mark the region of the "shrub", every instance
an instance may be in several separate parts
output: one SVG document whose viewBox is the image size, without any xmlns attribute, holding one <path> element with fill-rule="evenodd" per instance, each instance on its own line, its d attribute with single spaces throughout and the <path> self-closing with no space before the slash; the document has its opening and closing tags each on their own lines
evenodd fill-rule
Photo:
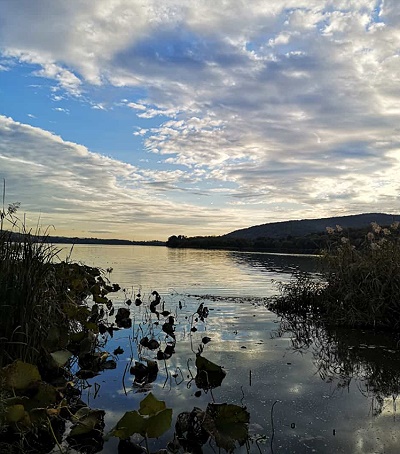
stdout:
<svg viewBox="0 0 400 454">
<path fill-rule="evenodd" d="M 281 295 L 269 306 L 273 309 L 277 309 L 281 312 L 298 312 L 317 313 L 329 323 L 337 325 L 397 328 L 400 323 L 400 249 L 399 224 L 394 222 L 390 227 L 384 228 L 372 222 L 372 229 L 365 237 L 364 241 L 358 242 L 356 247 L 344 233 L 340 226 L 326 228 L 331 238 L 327 247 L 321 254 L 321 279 L 319 285 L 313 284 L 313 280 L 309 277 L 300 276 L 295 282 L 281 287 Z"/>
</svg>

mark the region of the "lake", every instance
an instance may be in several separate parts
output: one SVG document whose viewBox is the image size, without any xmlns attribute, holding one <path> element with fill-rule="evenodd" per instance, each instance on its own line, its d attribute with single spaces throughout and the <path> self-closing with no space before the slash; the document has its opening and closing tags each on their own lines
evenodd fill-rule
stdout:
<svg viewBox="0 0 400 454">
<path fill-rule="evenodd" d="M 245 406 L 250 415 L 248 445 L 236 448 L 234 453 L 400 453 L 400 422 L 397 415 L 396 401 L 400 386 L 400 357 L 396 342 L 391 336 L 358 330 L 329 330 L 295 319 L 281 319 L 265 308 L 265 299 L 277 293 L 277 283 L 290 281 L 294 272 L 303 271 L 314 273 L 319 269 L 316 257 L 222 251 L 185 250 L 146 246 L 76 245 L 71 254 L 72 260 L 99 267 L 114 269 L 108 275 L 111 281 L 119 283 L 123 290 L 111 297 L 116 310 L 121 307 L 129 308 L 133 322 L 132 328 L 115 331 L 113 337 L 104 337 L 104 348 L 111 353 L 119 346 L 124 352 L 115 356 L 117 368 L 81 382 L 82 398 L 93 408 L 106 409 L 105 433 L 113 427 L 126 411 L 136 410 L 149 391 L 173 410 L 173 426 L 179 413 L 192 411 L 195 407 L 205 410 L 209 403 L 225 403 Z M 165 361 L 156 359 L 157 351 L 143 347 L 138 343 L 144 336 L 157 339 L 163 348 L 172 341 L 161 328 L 165 319 L 150 311 L 153 291 L 157 291 L 162 299 L 160 305 L 174 317 L 175 353 Z M 200 347 L 202 356 L 221 367 L 226 374 L 221 385 L 210 389 L 197 387 L 195 361 Z M 145 364 L 146 360 L 157 360 L 158 373 L 155 379 L 139 386 L 128 370 L 137 360 Z M 149 439 L 151 451 L 165 447 L 174 438 L 172 429 L 158 439 Z M 88 452 L 116 453 L 119 439 L 113 438 Z M 203 453 L 219 452 L 214 441 L 203 446 Z M 202 302 L 210 312 L 202 320 L 196 312 Z M 143 304 L 127 306 L 125 301 L 137 299 L 138 293 Z M 60 258 L 69 253 L 69 246 L 65 246 Z M 201 342 L 206 336 L 212 340 L 207 343 Z"/>
</svg>

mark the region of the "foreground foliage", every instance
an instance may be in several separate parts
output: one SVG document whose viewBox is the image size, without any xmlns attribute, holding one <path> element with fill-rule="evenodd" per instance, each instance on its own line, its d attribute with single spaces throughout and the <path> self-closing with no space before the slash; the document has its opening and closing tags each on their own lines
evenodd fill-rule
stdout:
<svg viewBox="0 0 400 454">
<path fill-rule="evenodd" d="M 298 276 L 296 281 L 288 285 L 281 286 L 281 294 L 270 303 L 269 307 L 280 313 L 296 313 L 319 317 L 330 324 L 349 326 L 360 326 L 378 328 L 390 328 L 397 329 L 400 323 L 400 246 L 399 225 L 397 222 L 388 227 L 384 228 L 373 222 L 371 229 L 365 236 L 363 240 L 353 244 L 339 225 L 334 228 L 327 227 L 330 237 L 330 241 L 327 248 L 321 252 L 321 279 L 302 274 Z"/>
</svg>

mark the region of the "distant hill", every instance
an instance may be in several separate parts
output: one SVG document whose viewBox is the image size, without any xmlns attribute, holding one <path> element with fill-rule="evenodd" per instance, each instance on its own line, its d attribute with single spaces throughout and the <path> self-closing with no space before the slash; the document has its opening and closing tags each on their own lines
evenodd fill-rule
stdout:
<svg viewBox="0 0 400 454">
<path fill-rule="evenodd" d="M 243 229 L 237 230 L 222 236 L 222 238 L 232 239 L 236 238 L 252 240 L 265 237 L 274 238 L 283 238 L 289 236 L 301 237 L 309 234 L 322 232 L 326 231 L 326 227 L 334 227 L 339 224 L 342 228 L 361 228 L 368 227 L 372 222 L 376 222 L 382 226 L 387 226 L 391 224 L 395 221 L 400 221 L 400 215 L 377 213 L 367 213 L 355 215 L 314 219 L 294 220 L 270 223 L 255 226 Z"/>
</svg>

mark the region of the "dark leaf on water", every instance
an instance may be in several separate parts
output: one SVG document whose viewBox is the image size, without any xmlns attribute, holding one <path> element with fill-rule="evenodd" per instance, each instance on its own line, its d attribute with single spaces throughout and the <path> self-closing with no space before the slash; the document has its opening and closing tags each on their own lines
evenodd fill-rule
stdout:
<svg viewBox="0 0 400 454">
<path fill-rule="evenodd" d="M 97 374 L 98 373 L 91 370 L 82 369 L 78 371 L 77 370 L 76 376 L 81 379 L 87 379 L 95 377 Z"/>
<path fill-rule="evenodd" d="M 172 324 L 168 323 L 164 323 L 162 327 L 162 330 L 167 334 L 174 339 L 175 339 L 174 328 Z"/>
<path fill-rule="evenodd" d="M 144 347 L 148 347 L 149 341 L 148 337 L 146 336 L 142 338 L 139 342 L 139 344 L 143 346 Z"/>
<path fill-rule="evenodd" d="M 203 424 L 204 429 L 215 439 L 216 445 L 228 452 L 232 452 L 235 448 L 236 441 L 242 446 L 248 439 L 248 425 L 250 418 L 250 414 L 242 407 L 236 405 L 224 403 L 222 404 L 216 404 L 212 403 L 208 404 Z"/>
<path fill-rule="evenodd" d="M 139 343 L 144 347 L 151 349 L 149 350 L 154 350 L 158 348 L 159 348 L 160 344 L 159 343 L 156 339 L 149 339 L 146 335 L 145 337 L 141 339 Z"/>
<path fill-rule="evenodd" d="M 152 294 L 155 298 L 154 300 L 151 304 L 156 306 L 156 305 L 160 304 L 161 300 L 161 297 L 157 291 L 153 291 Z"/>
<path fill-rule="evenodd" d="M 209 440 L 209 435 L 202 426 L 202 422 L 204 418 L 205 412 L 200 409 L 195 406 L 191 412 L 183 412 L 178 415 L 175 426 L 175 437 L 174 442 L 170 443 L 168 446 L 173 453 L 177 447 L 179 452 L 181 446 L 185 452 L 198 453 L 202 453 L 202 446 Z"/>
<path fill-rule="evenodd" d="M 205 344 L 209 343 L 211 340 L 211 338 L 207 336 L 206 336 L 202 338 L 202 343 Z"/>
<path fill-rule="evenodd" d="M 116 320 L 116 322 L 118 327 L 121 328 L 130 328 L 132 325 L 132 320 L 129 318 L 124 318 L 126 319 Z"/>
<path fill-rule="evenodd" d="M 104 418 L 105 412 L 102 410 L 93 410 L 87 407 L 84 407 L 80 409 L 73 415 L 72 420 L 75 423 L 71 430 L 70 435 L 72 437 L 89 433 L 90 432 L 95 429 L 100 429 L 104 428 Z"/>
<path fill-rule="evenodd" d="M 126 412 L 122 418 L 118 422 L 114 429 L 111 431 L 111 435 L 119 437 L 121 439 L 126 439 L 136 433 L 151 438 L 157 438 L 159 437 L 170 428 L 172 417 L 172 409 L 166 408 L 165 404 L 166 403 L 155 398 L 151 392 L 140 402 L 140 407 L 139 411 L 132 411 Z"/>
<path fill-rule="evenodd" d="M 159 343 L 156 339 L 150 339 L 148 343 L 148 347 L 150 350 L 154 350 L 158 348 L 159 348 L 160 344 Z"/>
<path fill-rule="evenodd" d="M 126 303 L 129 307 L 132 303 L 132 300 L 131 299 L 127 299 L 125 302 L 125 305 Z"/>
<path fill-rule="evenodd" d="M 130 310 L 126 308 L 119 308 L 116 315 L 115 319 L 118 327 L 123 328 L 130 328 L 132 325 L 132 321 L 130 318 Z"/>
<path fill-rule="evenodd" d="M 135 443 L 128 439 L 120 439 L 118 446 L 118 454 L 147 454 L 147 450 L 143 447 Z"/>
<path fill-rule="evenodd" d="M 116 369 L 117 365 L 115 360 L 110 359 L 110 360 L 105 361 L 101 366 L 102 371 L 103 370 L 108 369 L 108 370 L 112 369 Z"/>
<path fill-rule="evenodd" d="M 136 298 L 135 300 L 135 304 L 136 306 L 140 306 L 142 304 L 142 300 L 140 298 Z"/>
<path fill-rule="evenodd" d="M 154 382 L 156 380 L 158 372 L 158 366 L 156 361 L 146 360 L 146 365 L 142 363 L 136 362 L 134 366 L 130 368 L 130 373 L 135 376 L 134 384 L 142 385 Z"/>
<path fill-rule="evenodd" d="M 130 310 L 126 308 L 119 308 L 116 315 L 116 319 L 122 319 L 129 318 L 130 316 Z"/>
<path fill-rule="evenodd" d="M 196 332 L 197 330 L 197 328 L 193 326 L 191 329 L 191 332 Z"/>
<path fill-rule="evenodd" d="M 114 355 L 119 355 L 124 353 L 124 350 L 119 346 L 114 350 L 113 354 L 114 352 Z"/>
<path fill-rule="evenodd" d="M 175 353 L 175 344 L 170 343 L 169 345 L 168 343 L 164 350 L 164 353 L 170 356 Z"/>
<path fill-rule="evenodd" d="M 221 386 L 222 382 L 226 375 L 226 372 L 218 365 L 208 360 L 201 355 L 197 355 L 196 359 L 196 363 L 197 373 L 195 379 L 196 386 L 201 389 L 207 390 L 215 388 Z"/>
<path fill-rule="evenodd" d="M 170 355 L 166 355 L 163 351 L 159 350 L 157 353 L 157 358 L 158 360 L 162 360 L 169 359 L 170 357 Z"/>
</svg>

